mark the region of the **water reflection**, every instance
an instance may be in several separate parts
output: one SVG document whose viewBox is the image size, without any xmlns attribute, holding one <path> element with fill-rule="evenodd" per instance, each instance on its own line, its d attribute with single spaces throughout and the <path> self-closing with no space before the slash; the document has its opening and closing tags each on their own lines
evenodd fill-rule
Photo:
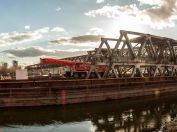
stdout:
<svg viewBox="0 0 177 132">
<path fill-rule="evenodd" d="M 42 132 L 46 131 L 49 132 L 68 131 L 75 132 L 73 131 L 80 132 L 91 132 L 89 131 L 96 132 L 112 132 L 116 131 L 129 132 L 137 132 L 142 131 L 146 132 L 150 131 L 150 132 L 158 128 L 163 122 L 168 121 L 173 117 L 175 117 L 177 112 L 177 99 L 176 95 L 171 95 L 165 96 L 158 98 L 150 98 L 152 99 L 144 98 L 130 99 L 118 101 L 101 102 L 84 104 L 64 106 L 33 107 L 13 108 L 0 108 L 0 124 L 2 132 L 9 132 L 13 131 L 20 132 L 26 131 L 24 132 Z"/>
</svg>

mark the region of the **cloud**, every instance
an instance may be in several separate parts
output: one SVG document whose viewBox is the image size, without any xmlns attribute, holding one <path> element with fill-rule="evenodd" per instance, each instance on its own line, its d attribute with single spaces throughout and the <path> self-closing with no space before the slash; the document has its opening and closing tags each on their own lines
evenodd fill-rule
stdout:
<svg viewBox="0 0 177 132">
<path fill-rule="evenodd" d="M 40 33 L 48 33 L 50 28 L 48 27 L 45 27 L 38 29 L 35 31 L 33 32 Z"/>
<path fill-rule="evenodd" d="M 42 34 L 35 32 L 31 32 L 31 31 L 29 32 L 24 32 L 20 33 L 16 32 L 6 33 L 1 33 L 0 36 L 0 45 L 9 44 L 13 44 L 26 42 L 40 39 L 41 37 L 42 39 Z"/>
<path fill-rule="evenodd" d="M 177 19 L 177 1 L 175 0 L 161 0 L 159 4 L 154 6 L 150 6 L 149 8 L 145 9 L 139 9 L 136 4 L 121 6 L 116 5 L 114 6 L 103 6 L 102 8 L 94 10 L 89 11 L 85 13 L 86 16 L 95 17 L 99 16 L 116 19 L 117 21 L 126 18 L 130 23 L 133 19 L 134 20 L 138 23 L 136 24 L 144 24 L 149 25 L 153 28 L 160 29 L 167 27 L 171 27 L 175 26 L 175 22 Z M 151 4 L 151 2 L 148 3 Z M 143 2 L 142 0 L 140 1 Z M 151 1 L 153 0 L 149 0 Z"/>
<path fill-rule="evenodd" d="M 153 5 L 159 5 L 160 4 L 162 0 L 136 0 L 138 1 L 142 4 Z"/>
<path fill-rule="evenodd" d="M 27 48 L 15 49 L 11 49 L 3 51 L 2 52 L 2 53 L 11 54 L 11 56 L 20 57 L 36 57 L 45 56 L 43 55 L 48 56 L 55 56 L 60 58 L 65 57 L 80 55 L 86 54 L 86 51 L 77 51 L 71 50 L 74 52 L 69 51 L 65 51 L 53 50 L 47 50 L 43 48 L 39 47 L 31 47 Z"/>
<path fill-rule="evenodd" d="M 65 31 L 64 28 L 60 27 L 54 27 L 54 28 L 50 30 L 53 32 L 61 32 Z"/>
<path fill-rule="evenodd" d="M 30 26 L 28 25 L 27 24 L 24 28 L 27 30 L 30 30 Z"/>
<path fill-rule="evenodd" d="M 96 27 L 94 27 L 90 29 L 89 30 L 86 34 L 89 35 L 103 35 L 103 29 Z"/>
<path fill-rule="evenodd" d="M 43 38 L 44 34 L 45 34 L 49 33 L 49 31 L 57 32 L 61 31 L 60 32 L 64 31 L 64 29 L 60 27 L 56 27 L 50 30 L 50 27 L 43 27 L 38 29 L 37 29 L 33 31 L 19 32 L 14 32 L 4 33 L 0 33 L 0 45 L 14 44 L 27 42 L 37 40 Z M 29 31 L 30 27 L 31 26 L 26 25 L 28 26 L 25 26 L 26 31 L 28 29 Z"/>
<path fill-rule="evenodd" d="M 15 49 L 11 49 L 3 51 L 5 53 L 9 53 L 17 57 L 32 57 L 41 56 L 42 55 L 51 53 L 51 51 L 42 49 L 37 47 L 29 47 L 31 48 L 27 48 Z"/>
<path fill-rule="evenodd" d="M 109 18 L 116 18 L 120 17 L 124 15 L 128 15 L 132 16 L 136 15 L 139 11 L 136 5 L 134 3 L 133 5 L 119 6 L 115 5 L 117 6 L 104 6 L 101 8 L 96 10 L 92 10 L 84 14 L 87 16 L 93 17 L 100 16 L 105 16 Z"/>
<path fill-rule="evenodd" d="M 165 20 L 169 21 L 167 20 L 171 18 L 169 17 L 172 17 L 176 15 L 177 11 L 177 4 L 176 6 L 177 1 L 175 0 L 163 0 L 160 5 L 161 6 L 156 6 L 152 8 L 148 9 L 145 11 L 143 12 L 146 14 L 151 17 L 151 19 L 155 21 L 157 20 L 158 21 Z"/>
<path fill-rule="evenodd" d="M 173 27 L 175 26 L 175 22 L 177 19 L 177 1 L 175 0 L 161 0 L 161 1 L 160 5 L 152 7 L 152 8 L 147 9 L 143 11 L 141 11 L 143 12 L 141 13 L 145 15 L 147 19 L 143 19 L 145 20 L 144 23 L 146 20 L 146 24 L 150 23 L 151 25 L 155 25 L 155 26 L 160 28 L 158 29 L 162 29 L 164 27 Z"/>
<path fill-rule="evenodd" d="M 57 8 L 56 9 L 57 12 L 61 11 L 61 8 L 59 7 Z"/>
<path fill-rule="evenodd" d="M 102 36 L 103 37 L 102 35 L 101 35 L 82 35 L 84 36 L 80 36 L 69 38 L 62 38 L 55 40 L 49 41 L 50 43 L 59 44 L 69 44 L 67 43 L 76 44 L 84 43 L 93 42 L 99 42 Z"/>
<path fill-rule="evenodd" d="M 101 4 L 99 3 L 104 3 L 104 0 L 97 0 L 96 3 Z"/>
<path fill-rule="evenodd" d="M 15 59 L 17 57 L 9 53 L 8 53 L 6 54 L 7 58 L 11 59 Z"/>
</svg>

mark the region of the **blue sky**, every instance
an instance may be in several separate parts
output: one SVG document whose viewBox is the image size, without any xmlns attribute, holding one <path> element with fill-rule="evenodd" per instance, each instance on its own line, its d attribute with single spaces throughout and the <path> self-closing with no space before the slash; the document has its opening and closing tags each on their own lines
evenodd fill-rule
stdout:
<svg viewBox="0 0 177 132">
<path fill-rule="evenodd" d="M 0 0 L 0 14 L 1 18 L 0 25 L 0 61 L 9 62 L 15 59 L 24 65 L 35 63 L 42 57 L 49 57 L 58 58 L 76 55 L 85 54 L 86 50 L 90 50 L 98 47 L 100 37 L 104 36 L 109 37 L 118 37 L 120 29 L 142 32 L 169 37 L 177 40 L 177 0 Z"/>
</svg>

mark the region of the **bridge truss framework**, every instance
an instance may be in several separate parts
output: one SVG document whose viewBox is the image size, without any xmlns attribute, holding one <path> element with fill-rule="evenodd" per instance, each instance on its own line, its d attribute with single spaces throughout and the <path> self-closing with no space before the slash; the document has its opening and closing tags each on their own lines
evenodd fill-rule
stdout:
<svg viewBox="0 0 177 132">
<path fill-rule="evenodd" d="M 89 78 L 92 72 L 95 72 L 98 78 L 107 78 L 111 77 L 115 78 L 128 77 L 140 77 L 171 76 L 177 76 L 177 41 L 169 38 L 163 37 L 142 33 L 122 30 L 121 29 L 119 39 L 111 38 L 101 38 L 101 42 L 98 48 L 92 51 L 88 51 L 88 55 L 81 56 L 68 58 L 70 60 L 85 61 L 90 62 L 90 70 L 88 73 L 86 78 Z M 106 69 L 103 76 L 99 76 L 97 69 L 100 65 Z"/>
</svg>

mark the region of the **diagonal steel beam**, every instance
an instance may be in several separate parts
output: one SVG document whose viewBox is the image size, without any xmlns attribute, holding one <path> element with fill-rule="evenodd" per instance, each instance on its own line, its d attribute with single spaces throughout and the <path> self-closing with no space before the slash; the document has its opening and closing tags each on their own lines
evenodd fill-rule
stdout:
<svg viewBox="0 0 177 132">
<path fill-rule="evenodd" d="M 125 38 L 127 43 L 126 43 L 130 53 L 131 58 L 134 59 L 135 58 L 135 54 L 134 54 L 132 45 L 131 44 L 127 35 L 128 34 L 123 33 L 125 34 L 123 34 Z"/>
</svg>

